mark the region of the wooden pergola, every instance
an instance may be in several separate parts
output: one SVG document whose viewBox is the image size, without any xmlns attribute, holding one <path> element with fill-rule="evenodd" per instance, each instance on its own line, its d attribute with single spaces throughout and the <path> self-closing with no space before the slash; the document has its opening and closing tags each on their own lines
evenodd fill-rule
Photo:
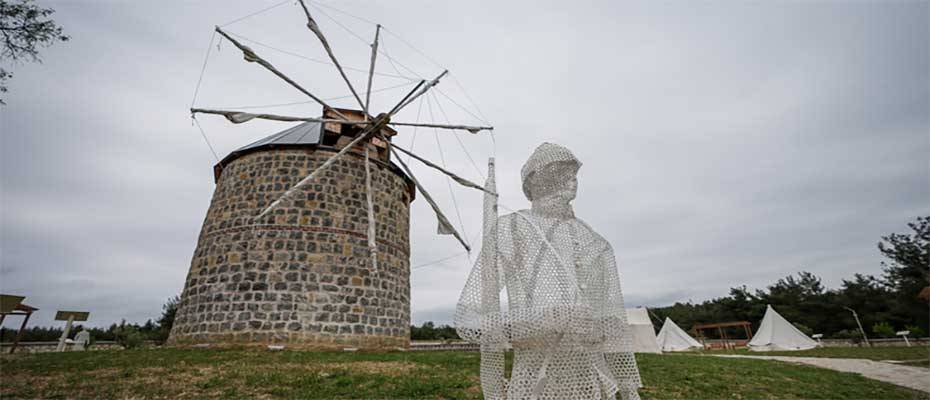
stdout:
<svg viewBox="0 0 930 400">
<path fill-rule="evenodd" d="M 693 334 L 700 340 L 705 337 L 704 331 L 711 330 L 717 330 L 718 333 L 723 341 L 725 349 L 735 348 L 738 345 L 745 345 L 752 337 L 751 323 L 747 321 L 735 321 L 731 322 L 714 323 L 702 324 L 695 324 L 691 329 Z M 730 328 L 733 327 L 742 327 L 746 334 L 746 338 L 734 340 L 735 343 L 731 344 L 731 339 L 727 336 L 725 328 Z"/>
<path fill-rule="evenodd" d="M 39 309 L 22 303 L 24 296 L 0 295 L 0 325 L 1 327 L 7 315 L 21 315 L 25 317 L 17 333 L 10 351 L 10 354 L 14 353 L 22 336 L 24 330 L 32 313 Z"/>
</svg>

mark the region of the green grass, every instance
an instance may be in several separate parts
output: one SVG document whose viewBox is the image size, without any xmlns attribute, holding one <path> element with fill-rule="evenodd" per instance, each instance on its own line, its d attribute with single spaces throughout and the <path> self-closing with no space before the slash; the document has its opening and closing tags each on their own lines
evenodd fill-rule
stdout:
<svg viewBox="0 0 930 400">
<path fill-rule="evenodd" d="M 478 374 L 479 354 L 462 352 L 320 353 L 294 351 L 272 352 L 253 349 L 146 349 L 140 350 L 57 353 L 17 356 L 0 359 L 0 398 L 383 398 L 470 399 L 481 398 Z M 904 399 L 927 398 L 926 394 L 844 373 L 793 364 L 747 359 L 730 359 L 697 355 L 638 355 L 645 386 L 640 392 L 646 399 L 703 399 L 716 398 L 739 399 Z"/>
<path fill-rule="evenodd" d="M 907 362 L 902 365 L 920 366 L 930 369 L 930 346 L 914 346 L 911 347 L 829 347 L 798 351 L 751 352 L 745 349 L 709 351 L 705 354 L 729 354 L 810 357 L 845 358 L 869 359 L 877 361 L 894 360 Z"/>
</svg>

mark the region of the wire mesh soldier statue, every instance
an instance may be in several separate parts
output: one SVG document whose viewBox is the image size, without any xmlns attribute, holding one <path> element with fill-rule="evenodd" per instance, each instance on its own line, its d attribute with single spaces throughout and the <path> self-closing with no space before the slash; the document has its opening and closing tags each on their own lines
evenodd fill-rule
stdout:
<svg viewBox="0 0 930 400">
<path fill-rule="evenodd" d="M 577 173 L 581 163 L 567 148 L 551 143 L 542 143 L 522 168 L 523 192 L 532 203 L 532 208 L 497 217 L 497 196 L 485 194 L 485 213 L 482 251 L 461 294 L 455 317 L 456 330 L 464 339 L 481 344 L 481 384 L 486 399 L 612 399 L 619 393 L 624 400 L 639 399 L 637 391 L 641 384 L 635 359 L 613 252 L 609 243 L 573 214 L 571 203 L 577 192 Z M 513 369 L 509 380 L 504 377 L 504 351 L 509 348 L 514 352 Z M 496 193 L 492 159 L 490 163 L 486 193 Z M 506 298 L 502 305 L 502 292 Z"/>
</svg>

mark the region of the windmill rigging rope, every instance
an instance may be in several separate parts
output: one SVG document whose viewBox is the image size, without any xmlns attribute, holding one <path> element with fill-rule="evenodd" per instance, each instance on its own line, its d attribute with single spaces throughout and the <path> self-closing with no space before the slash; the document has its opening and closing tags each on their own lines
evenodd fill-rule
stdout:
<svg viewBox="0 0 930 400">
<path fill-rule="evenodd" d="M 410 270 L 414 270 L 434 265 L 453 259 L 460 257 L 463 255 L 468 254 L 468 252 L 464 251 L 463 252 L 431 261 L 423 263 L 410 267 Z"/>
<path fill-rule="evenodd" d="M 316 63 L 326 65 L 333 66 L 334 64 L 330 61 L 322 60 L 309 57 L 303 55 L 295 52 L 278 48 L 255 40 L 233 32 L 227 32 L 231 35 L 243 40 L 268 49 Z M 420 78 L 414 78 L 404 75 L 398 71 L 398 75 L 374 72 L 375 75 L 403 79 L 413 82 L 418 82 Z M 354 67 L 343 66 L 344 69 L 352 71 L 367 74 L 368 70 Z"/>
<path fill-rule="evenodd" d="M 219 161 L 219 158 L 203 129 L 200 125 L 198 120 L 192 115 L 191 118 L 193 122 L 197 127 L 202 136 L 210 150 L 217 162 Z"/>
<path fill-rule="evenodd" d="M 389 62 L 398 74 L 403 74 L 398 70 L 397 65 L 399 65 L 406 70 L 416 76 L 422 78 L 422 75 L 413 70 L 405 65 L 401 63 L 389 54 L 385 44 L 386 40 L 385 41 L 386 37 L 382 37 L 378 53 L 385 57 Z"/>
<path fill-rule="evenodd" d="M 369 45 L 368 41 L 357 33 L 353 31 L 321 9 L 319 6 L 314 7 L 317 11 L 325 16 L 341 27 L 346 31 L 363 43 L 367 46 Z M 315 6 L 315 3 L 310 2 L 310 6 Z"/>
<path fill-rule="evenodd" d="M 321 9 L 317 3 L 310 2 L 310 6 L 315 6 L 314 8 L 347 32 L 356 38 L 367 46 L 370 45 L 367 40 L 361 36 Z M 392 62 L 395 62 L 406 70 L 422 79 L 422 76 L 389 55 L 379 47 L 378 54 L 380 54 Z M 382 24 L 382 30 L 386 30 L 386 29 Z M 376 25 L 372 22 L 366 21 Z M 349 14 L 342 12 L 345 14 Z"/>
<path fill-rule="evenodd" d="M 419 269 L 436 265 L 447 265 L 441 263 L 464 255 L 468 255 L 469 267 L 473 264 L 471 261 L 471 255 L 470 251 L 465 251 L 458 253 L 439 259 L 419 264 L 410 268 L 412 270 Z M 483 232 L 480 231 L 475 233 L 471 239 L 471 242 L 476 242 Z"/>
<path fill-rule="evenodd" d="M 451 73 L 449 75 L 455 85 L 461 90 L 463 94 L 469 102 L 471 106 L 475 108 L 475 109 L 482 118 L 482 122 L 491 125 L 488 121 L 486 116 L 464 87 L 455 76 L 455 74 Z"/>
<path fill-rule="evenodd" d="M 244 20 L 266 12 L 285 4 L 292 0 L 285 0 L 265 8 L 244 16 L 231 21 L 224 24 L 220 25 L 220 27 L 224 27 Z"/>
<path fill-rule="evenodd" d="M 217 107 L 223 109 L 231 109 L 240 110 L 249 109 L 270 108 L 316 103 L 314 100 L 308 100 L 310 101 L 305 101 L 259 105 L 228 107 Z M 400 88 L 410 86 L 418 82 L 411 81 L 406 83 L 378 89 L 370 91 L 372 93 L 377 93 Z M 351 95 L 323 98 L 324 101 L 328 101 L 339 100 L 354 97 Z"/>
<path fill-rule="evenodd" d="M 415 142 L 417 135 L 418 130 L 419 126 L 414 126 L 409 148 L 410 148 L 410 153 L 414 151 Z M 419 100 L 419 101 L 416 119 L 416 123 L 419 123 L 420 121 L 421 114 L 423 102 L 423 96 Z M 409 163 L 412 156 L 408 154 L 408 158 L 407 162 Z"/>
<path fill-rule="evenodd" d="M 459 138 L 459 135 L 452 135 L 456 140 L 460 147 L 466 155 L 472 166 L 474 167 L 478 174 L 482 179 L 486 179 L 485 175 L 477 165 L 465 146 L 464 145 Z M 439 102 L 437 97 L 433 94 L 432 94 L 440 111 L 443 115 L 448 124 L 450 120 Z"/>
<path fill-rule="evenodd" d="M 483 118 L 478 116 L 457 102 L 439 88 L 436 88 L 437 91 L 445 97 L 452 103 L 470 115 L 483 123 L 489 125 L 493 125 Z"/>
<path fill-rule="evenodd" d="M 307 0 L 308 3 L 314 4 L 318 6 L 327 8 L 331 10 L 339 13 L 356 19 L 360 21 L 374 25 L 378 25 L 378 23 L 364 18 L 350 13 L 346 11 L 337 8 L 324 3 L 315 1 Z"/>
<path fill-rule="evenodd" d="M 397 34 L 388 28 L 382 27 L 383 30 L 390 35 L 396 38 L 420 55 L 440 69 L 447 69 L 425 53 Z"/>
<path fill-rule="evenodd" d="M 215 30 L 211 36 L 209 44 L 205 53 L 204 59 L 201 70 L 195 90 L 192 98 L 191 107 L 189 108 L 193 108 L 195 104 L 203 79 L 213 45 L 216 35 Z"/>
<path fill-rule="evenodd" d="M 458 88 L 460 89 L 469 102 L 482 117 L 476 115 L 450 98 L 451 101 L 464 110 L 485 124 L 490 125 L 487 118 L 468 93 L 460 82 L 455 78 L 454 74 L 450 73 L 450 77 Z M 437 61 L 402 37 L 388 28 L 382 26 L 382 29 L 388 34 L 396 38 L 411 49 L 420 55 L 425 59 L 440 69 L 447 69 Z M 448 98 L 450 97 L 440 91 L 445 96 Z"/>
</svg>

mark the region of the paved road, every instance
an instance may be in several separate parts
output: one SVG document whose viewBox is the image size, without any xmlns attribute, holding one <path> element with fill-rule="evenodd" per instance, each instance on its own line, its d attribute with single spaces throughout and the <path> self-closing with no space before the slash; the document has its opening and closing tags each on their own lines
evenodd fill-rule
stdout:
<svg viewBox="0 0 930 400">
<path fill-rule="evenodd" d="M 930 393 L 930 369 L 925 368 L 899 365 L 863 359 L 828 358 L 772 356 L 714 355 L 718 357 L 747 358 L 770 360 L 804 364 L 845 372 L 858 373 L 869 378 Z"/>
</svg>

